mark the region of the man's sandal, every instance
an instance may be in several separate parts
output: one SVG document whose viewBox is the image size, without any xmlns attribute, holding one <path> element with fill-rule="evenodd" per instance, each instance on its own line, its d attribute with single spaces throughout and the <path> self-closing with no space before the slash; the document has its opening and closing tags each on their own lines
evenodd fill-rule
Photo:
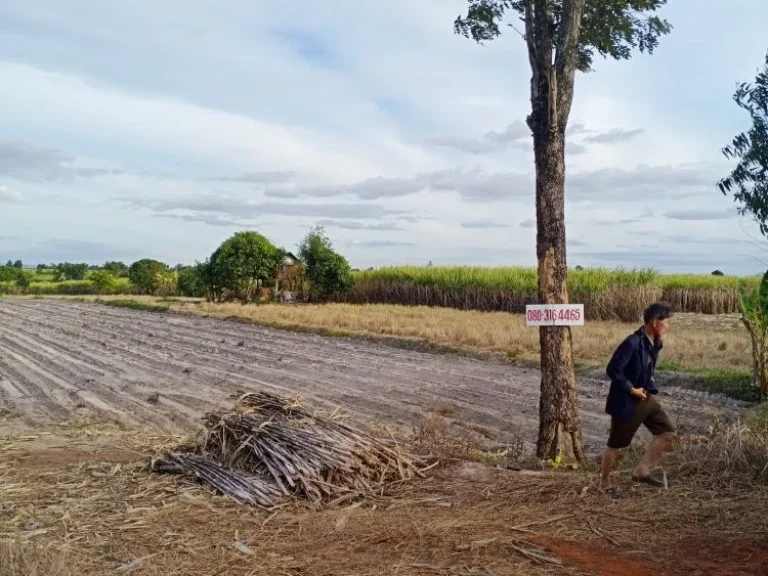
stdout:
<svg viewBox="0 0 768 576">
<path fill-rule="evenodd" d="M 614 499 L 618 499 L 621 497 L 619 492 L 617 488 L 616 487 L 612 487 L 604 490 L 605 494 L 609 496 L 610 498 Z"/>
<path fill-rule="evenodd" d="M 665 483 L 661 480 L 654 478 L 650 475 L 646 476 L 640 476 L 632 475 L 631 479 L 635 482 L 643 483 L 657 488 L 665 488 Z"/>
</svg>

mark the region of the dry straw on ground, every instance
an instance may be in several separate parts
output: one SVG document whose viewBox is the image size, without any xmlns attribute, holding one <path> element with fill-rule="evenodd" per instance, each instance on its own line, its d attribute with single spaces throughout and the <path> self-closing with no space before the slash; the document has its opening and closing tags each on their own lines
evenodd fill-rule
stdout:
<svg viewBox="0 0 768 576">
<path fill-rule="evenodd" d="M 236 402 L 232 410 L 224 413 L 208 413 L 205 418 L 205 438 L 199 445 L 190 449 L 188 445 L 153 462 L 153 469 L 163 472 L 180 472 L 201 480 L 239 503 L 247 503 L 272 508 L 285 496 L 296 496 L 312 502 L 332 501 L 336 503 L 370 495 L 392 482 L 402 482 L 422 476 L 427 464 L 414 457 L 406 455 L 394 441 L 383 441 L 342 421 L 338 413 L 326 416 L 311 412 L 295 400 L 285 399 L 266 392 L 234 395 Z"/>
<path fill-rule="evenodd" d="M 312 511 L 298 502 L 274 512 L 239 506 L 196 484 L 175 477 L 152 474 L 145 465 L 156 444 L 165 445 L 179 440 L 148 437 L 145 432 L 107 428 L 105 436 L 95 423 L 73 429 L 57 430 L 57 455 L 28 449 L 24 435 L 0 444 L 0 475 L 3 483 L 0 540 L 0 575 L 81 576 L 134 573 L 144 576 L 353 575 L 360 576 L 442 574 L 466 576 L 477 574 L 660 576 L 664 574 L 723 576 L 757 575 L 768 556 L 764 547 L 766 491 L 764 483 L 753 483 L 749 490 L 706 480 L 706 475 L 679 476 L 675 457 L 664 463 L 671 480 L 670 489 L 662 492 L 630 484 L 627 473 L 619 473 L 617 482 L 627 498 L 617 501 L 608 500 L 597 491 L 596 474 L 580 472 L 515 472 L 466 461 L 434 470 L 430 479 L 395 485 L 364 501 Z M 102 452 L 88 452 L 88 441 L 99 438 Z M 138 450 L 144 442 L 143 455 L 126 449 Z"/>
<path fill-rule="evenodd" d="M 523 316 L 495 312 L 460 311 L 455 309 L 380 305 L 353 305 L 343 304 L 282 306 L 278 305 L 244 306 L 236 304 L 217 304 L 203 303 L 197 308 L 187 310 L 221 318 L 234 317 L 281 328 L 308 329 L 338 335 L 358 335 L 422 340 L 434 345 L 502 353 L 513 359 L 537 359 L 539 352 L 538 330 L 526 326 Z M 751 369 L 749 337 L 735 316 L 712 316 L 679 314 L 674 317 L 661 360 L 689 369 Z M 604 363 L 621 340 L 640 325 L 609 322 L 587 322 L 585 326 L 573 328 L 574 351 L 577 361 Z"/>
</svg>

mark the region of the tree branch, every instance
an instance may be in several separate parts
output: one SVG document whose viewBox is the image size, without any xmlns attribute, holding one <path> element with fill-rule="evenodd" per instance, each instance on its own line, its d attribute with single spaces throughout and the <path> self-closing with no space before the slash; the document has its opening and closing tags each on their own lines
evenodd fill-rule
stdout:
<svg viewBox="0 0 768 576">
<path fill-rule="evenodd" d="M 564 132 L 570 112 L 573 99 L 575 75 L 578 67 L 579 57 L 579 43 L 581 31 L 582 18 L 584 11 L 586 0 L 564 0 L 555 56 L 555 73 L 558 87 L 556 108 L 557 112 L 556 120 L 558 129 Z"/>
<path fill-rule="evenodd" d="M 535 76 L 537 68 L 538 59 L 536 45 L 534 41 L 535 35 L 534 29 L 533 8 L 533 0 L 525 0 L 525 14 L 524 18 L 525 28 L 525 38 L 528 50 L 529 61 L 532 72 Z"/>
</svg>

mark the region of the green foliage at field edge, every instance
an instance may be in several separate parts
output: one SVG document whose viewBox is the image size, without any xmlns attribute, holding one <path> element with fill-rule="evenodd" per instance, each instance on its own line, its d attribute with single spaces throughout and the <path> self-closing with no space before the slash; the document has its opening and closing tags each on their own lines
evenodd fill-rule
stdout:
<svg viewBox="0 0 768 576">
<path fill-rule="evenodd" d="M 133 299 L 97 300 L 94 302 L 108 306 L 152 312 L 166 312 L 169 310 L 170 304 L 152 303 L 141 302 Z"/>
</svg>

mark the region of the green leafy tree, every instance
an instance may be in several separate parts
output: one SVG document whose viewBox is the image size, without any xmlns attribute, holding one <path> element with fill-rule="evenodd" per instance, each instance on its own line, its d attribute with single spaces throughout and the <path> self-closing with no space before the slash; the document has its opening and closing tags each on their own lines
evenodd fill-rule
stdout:
<svg viewBox="0 0 768 576">
<path fill-rule="evenodd" d="M 322 227 L 317 227 L 310 230 L 299 247 L 299 257 L 305 269 L 306 276 L 309 281 L 309 295 L 311 301 L 323 301 L 335 294 L 349 290 L 353 284 L 351 269 L 348 261 L 334 250 L 331 242 L 326 235 Z"/>
<path fill-rule="evenodd" d="M 41 263 L 36 266 L 37 273 L 38 272 L 44 272 L 46 269 L 46 265 Z"/>
<path fill-rule="evenodd" d="M 124 263 L 120 261 L 109 261 L 104 264 L 103 269 L 111 274 L 116 277 L 123 277 L 127 275 L 128 270 L 128 266 Z"/>
<path fill-rule="evenodd" d="M 565 136 L 573 99 L 576 73 L 590 71 L 596 54 L 620 60 L 630 58 L 634 49 L 650 53 L 656 48 L 660 37 L 671 30 L 669 23 L 657 16 L 656 12 L 667 0 L 468 0 L 467 15 L 456 18 L 454 31 L 482 44 L 499 36 L 506 20 L 522 37 L 526 45 L 531 72 L 531 111 L 526 121 L 532 133 L 536 175 L 536 202 L 538 277 L 538 298 L 541 303 L 559 304 L 568 302 L 565 222 L 564 217 L 565 155 Z M 541 327 L 540 332 L 542 382 L 539 408 L 540 424 L 536 455 L 552 460 L 572 456 L 581 461 L 585 460 L 578 409 L 570 327 Z M 514 26 L 522 21 L 522 32 Z"/>
<path fill-rule="evenodd" d="M 178 293 L 183 296 L 190 297 L 201 297 L 206 295 L 206 289 L 201 276 L 201 265 L 193 266 L 183 266 L 178 272 Z"/>
<path fill-rule="evenodd" d="M 19 271 L 18 276 L 16 282 L 17 286 L 23 291 L 29 290 L 30 285 L 30 280 L 27 274 L 20 270 Z"/>
<path fill-rule="evenodd" d="M 14 262 L 13 267 L 17 268 L 18 269 L 23 269 L 23 264 L 22 260 L 19 259 Z"/>
<path fill-rule="evenodd" d="M 12 260 L 9 259 L 6 264 L 5 266 L 9 268 L 14 268 Z"/>
<path fill-rule="evenodd" d="M 0 282 L 18 282 L 19 277 L 22 272 L 18 269 L 12 266 L 0 266 Z"/>
<path fill-rule="evenodd" d="M 722 151 L 726 158 L 739 160 L 737 165 L 727 177 L 718 182 L 719 189 L 725 195 L 732 193 L 734 201 L 739 203 L 739 213 L 743 215 L 751 214 L 759 225 L 762 234 L 768 237 L 768 55 L 766 55 L 765 66 L 757 75 L 754 83 L 739 83 L 733 97 L 737 105 L 749 114 L 752 124 L 750 129 L 737 135 Z"/>
<path fill-rule="evenodd" d="M 245 301 L 250 301 L 259 287 L 274 278 L 282 263 L 284 252 L 275 246 L 265 236 L 253 231 L 237 233 L 222 243 L 205 263 L 201 267 L 202 272 L 201 277 L 210 298 L 218 302 L 227 297 L 239 298 Z"/>
<path fill-rule="evenodd" d="M 89 278 L 96 292 L 100 294 L 110 294 L 116 291 L 116 279 L 113 274 L 106 270 L 96 270 L 90 274 Z"/>
<path fill-rule="evenodd" d="M 143 259 L 133 263 L 129 268 L 128 275 L 131 284 L 138 290 L 146 294 L 152 294 L 158 289 L 159 283 L 159 277 L 162 273 L 166 272 L 168 268 L 166 264 L 152 259 Z"/>
<path fill-rule="evenodd" d="M 70 263 L 66 262 L 57 264 L 57 265 L 54 271 L 54 281 L 61 281 L 62 279 L 71 280 L 84 280 L 89 270 L 88 264 L 84 263 Z"/>
</svg>

